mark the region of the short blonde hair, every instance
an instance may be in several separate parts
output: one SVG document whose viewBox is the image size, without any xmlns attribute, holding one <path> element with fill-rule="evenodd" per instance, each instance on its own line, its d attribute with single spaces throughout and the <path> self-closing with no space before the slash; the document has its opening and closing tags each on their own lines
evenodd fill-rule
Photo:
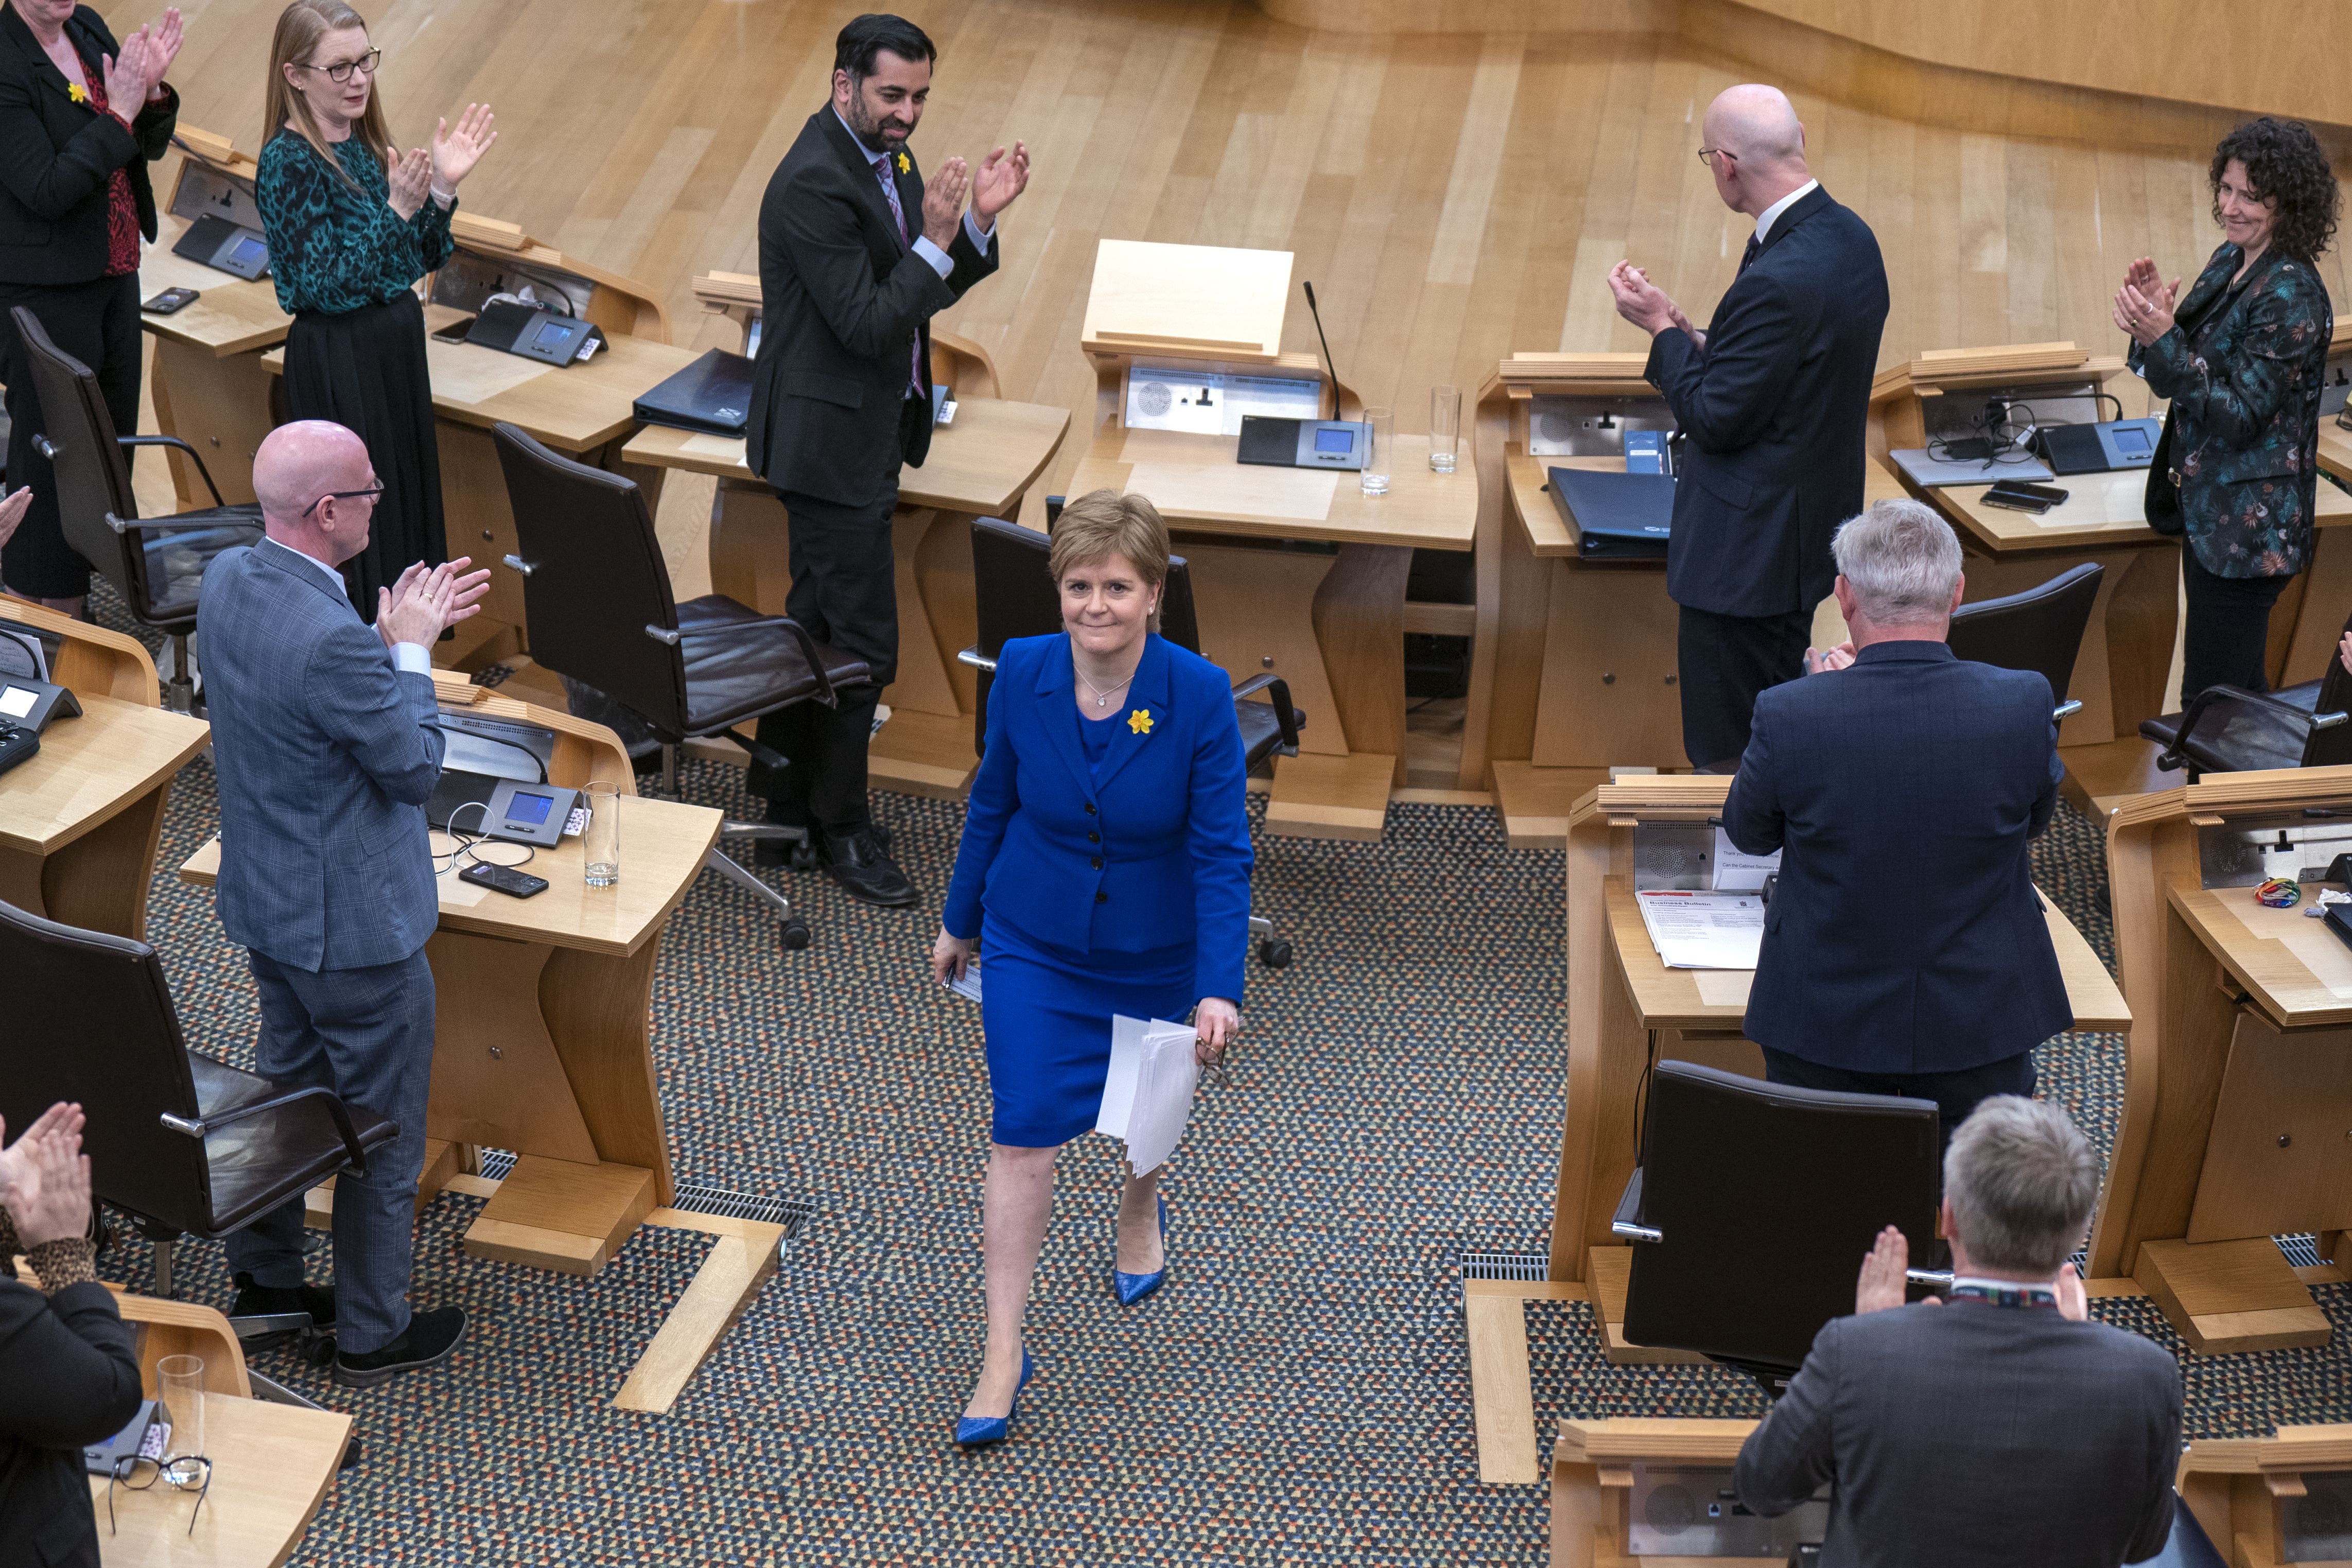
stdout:
<svg viewBox="0 0 2352 1568">
<path fill-rule="evenodd" d="M 1163 586 L 1170 571 L 1171 546 L 1168 528 L 1153 503 L 1140 494 L 1124 494 L 1106 487 L 1067 502 L 1054 526 L 1048 563 L 1050 574 L 1057 588 L 1069 570 L 1119 556 L 1127 560 L 1153 589 Z"/>
</svg>

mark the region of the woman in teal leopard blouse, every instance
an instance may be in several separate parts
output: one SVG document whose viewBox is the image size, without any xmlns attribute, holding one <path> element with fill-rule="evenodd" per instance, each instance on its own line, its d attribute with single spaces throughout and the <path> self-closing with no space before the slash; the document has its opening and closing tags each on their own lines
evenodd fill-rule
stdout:
<svg viewBox="0 0 2352 1568">
<path fill-rule="evenodd" d="M 2340 196 L 2327 157 L 2305 125 L 2263 117 L 2235 129 L 2218 145 L 2208 171 L 2215 218 L 2226 236 L 2189 289 L 2175 302 L 2179 279 L 2167 287 L 2149 258 L 2135 261 L 2115 301 L 2115 320 L 2132 339 L 2129 363 L 2170 406 L 2148 486 L 2147 516 L 2162 531 L 2186 532 L 2182 568 L 2187 600 L 2181 706 L 2212 685 L 2267 691 L 2266 653 L 2270 611 L 2285 585 L 2311 560 L 2319 405 L 2333 324 L 2331 300 L 2315 263 L 2335 234 Z"/>
<path fill-rule="evenodd" d="M 431 149 L 398 153 L 372 89 L 380 58 L 359 15 L 341 0 L 295 0 L 279 17 L 274 40 L 256 189 L 279 304 L 294 317 L 286 342 L 282 393 L 288 418 L 331 420 L 362 436 L 382 486 L 367 548 L 341 568 L 360 615 L 373 620 L 379 588 L 390 587 L 411 563 L 438 564 L 447 558 L 422 306 L 413 286 L 448 258 L 457 187 L 496 138 L 488 106 L 468 105 L 454 131 L 441 121 Z"/>
</svg>

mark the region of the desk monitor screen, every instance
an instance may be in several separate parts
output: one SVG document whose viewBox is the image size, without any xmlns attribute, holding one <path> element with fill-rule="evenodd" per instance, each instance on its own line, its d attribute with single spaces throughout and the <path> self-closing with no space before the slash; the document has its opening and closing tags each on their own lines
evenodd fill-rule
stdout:
<svg viewBox="0 0 2352 1568">
<path fill-rule="evenodd" d="M 534 340 L 536 346 L 551 347 L 562 342 L 572 331 L 572 324 L 562 321 L 550 321 L 541 327 Z"/>
<path fill-rule="evenodd" d="M 2146 458 L 2152 455 L 2153 446 L 2146 433 L 2142 430 L 2127 426 L 2120 426 L 2113 432 L 2113 437 L 2120 453 L 2130 458 Z"/>
<path fill-rule="evenodd" d="M 0 717 L 20 719 L 28 716 L 38 700 L 38 694 L 26 688 L 11 684 L 0 689 Z"/>
<path fill-rule="evenodd" d="M 514 792 L 507 805 L 506 817 L 508 822 L 536 826 L 546 822 L 553 797 L 543 794 L 519 790 Z"/>
<path fill-rule="evenodd" d="M 1348 454 L 1354 449 L 1354 436 L 1351 430 L 1323 424 L 1316 428 L 1314 440 L 1316 452 Z"/>
<path fill-rule="evenodd" d="M 268 250 L 266 243 L 260 238 L 249 236 L 241 236 L 236 240 L 226 259 L 235 267 L 258 268 L 268 264 Z"/>
</svg>

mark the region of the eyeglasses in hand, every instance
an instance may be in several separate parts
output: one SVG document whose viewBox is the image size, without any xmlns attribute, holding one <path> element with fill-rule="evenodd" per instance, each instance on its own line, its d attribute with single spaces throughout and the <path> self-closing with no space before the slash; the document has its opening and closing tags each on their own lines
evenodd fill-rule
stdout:
<svg viewBox="0 0 2352 1568">
<path fill-rule="evenodd" d="M 322 71 L 334 82 L 341 84 L 348 82 L 355 70 L 362 70 L 371 79 L 376 74 L 382 53 L 381 48 L 371 48 L 366 55 L 356 59 L 341 61 L 328 65 L 304 64 L 303 68 Z"/>
</svg>

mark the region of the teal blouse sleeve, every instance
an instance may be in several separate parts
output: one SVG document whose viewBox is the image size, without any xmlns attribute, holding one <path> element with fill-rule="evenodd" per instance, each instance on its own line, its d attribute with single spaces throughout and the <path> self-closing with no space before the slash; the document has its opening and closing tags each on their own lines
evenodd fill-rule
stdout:
<svg viewBox="0 0 2352 1568">
<path fill-rule="evenodd" d="M 404 222 L 389 205 L 384 166 L 356 135 L 337 145 L 340 174 L 304 138 L 283 131 L 263 148 L 255 184 L 278 302 L 288 312 L 342 313 L 390 300 L 446 261 L 454 249 L 448 209 L 428 197 L 416 215 Z"/>
</svg>

